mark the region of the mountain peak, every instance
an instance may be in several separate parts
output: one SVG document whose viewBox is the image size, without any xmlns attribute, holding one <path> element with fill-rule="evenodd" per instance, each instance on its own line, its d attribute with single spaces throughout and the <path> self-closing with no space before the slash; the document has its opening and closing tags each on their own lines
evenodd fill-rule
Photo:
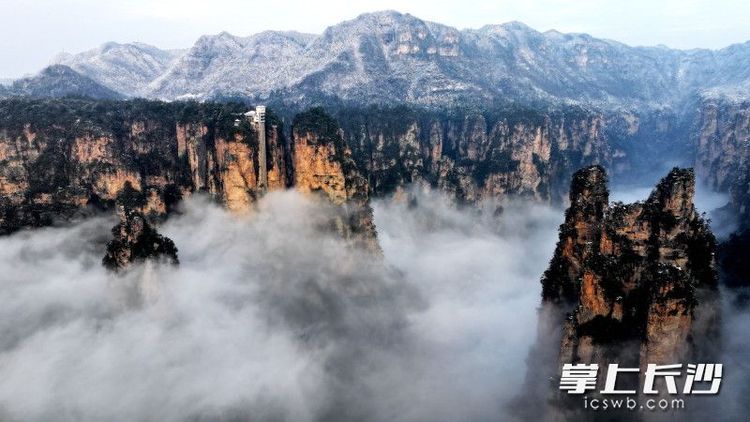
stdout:
<svg viewBox="0 0 750 422">
<path fill-rule="evenodd" d="M 336 32 L 372 33 L 375 34 L 395 30 L 406 27 L 424 27 L 431 23 L 427 22 L 407 13 L 402 13 L 392 10 L 371 12 L 362 14 L 352 19 L 330 26 L 324 31 L 324 35 Z"/>
<path fill-rule="evenodd" d="M 118 48 L 123 46 L 122 44 L 115 42 L 111 41 L 103 44 L 99 47 L 99 51 L 101 52 L 105 52 L 109 50 Z"/>
<path fill-rule="evenodd" d="M 500 25 L 508 29 L 515 30 L 524 31 L 539 32 L 522 22 L 520 21 L 514 20 L 502 24 Z"/>
<path fill-rule="evenodd" d="M 215 38 L 224 39 L 236 39 L 237 37 L 227 31 L 222 31 L 216 35 Z"/>
<path fill-rule="evenodd" d="M 203 35 L 198 39 L 193 47 L 201 45 L 222 44 L 235 44 L 239 42 L 242 38 L 234 35 L 226 31 L 223 31 L 219 33 L 214 35 Z"/>
<path fill-rule="evenodd" d="M 385 20 L 389 19 L 391 20 L 408 18 L 412 18 L 417 19 L 411 15 L 407 13 L 405 14 L 392 9 L 390 10 L 385 10 L 363 13 L 359 15 L 352 20 L 369 20 L 373 19 L 378 20 Z"/>
</svg>

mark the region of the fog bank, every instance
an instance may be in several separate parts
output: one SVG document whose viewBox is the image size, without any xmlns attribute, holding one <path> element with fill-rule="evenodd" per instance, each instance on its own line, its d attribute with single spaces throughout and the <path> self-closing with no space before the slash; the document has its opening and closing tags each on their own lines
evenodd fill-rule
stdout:
<svg viewBox="0 0 750 422">
<path fill-rule="evenodd" d="M 520 203 L 507 205 L 499 218 L 489 205 L 486 212 L 457 209 L 438 197 L 423 196 L 415 203 L 376 202 L 376 222 L 384 255 L 383 262 L 353 251 L 334 236 L 322 232 L 326 209 L 290 191 L 266 195 L 253 216 L 237 217 L 199 197 L 185 202 L 183 214 L 171 219 L 159 229 L 179 247 L 180 268 L 148 264 L 118 276 L 106 272 L 99 263 L 114 219 L 98 217 L 70 227 L 22 232 L 0 240 L 0 408 L 1 420 L 217 420 L 238 419 L 303 421 L 330 420 L 506 420 L 506 406 L 521 389 L 529 346 L 536 340 L 536 311 L 541 296 L 539 280 L 553 250 L 563 211 Z"/>
</svg>

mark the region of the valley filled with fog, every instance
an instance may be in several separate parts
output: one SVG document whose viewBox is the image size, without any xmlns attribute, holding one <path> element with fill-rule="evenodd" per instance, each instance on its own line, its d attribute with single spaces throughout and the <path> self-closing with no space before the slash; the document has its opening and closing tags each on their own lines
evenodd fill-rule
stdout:
<svg viewBox="0 0 750 422">
<path fill-rule="evenodd" d="M 375 201 L 374 210 L 383 259 L 357 252 L 324 230 L 327 207 L 291 191 L 269 193 L 250 216 L 236 216 L 198 196 L 183 203 L 182 213 L 169 219 L 159 230 L 177 243 L 181 264 L 177 267 L 150 263 L 120 274 L 108 273 L 99 263 L 113 218 L 102 216 L 67 227 L 25 231 L 0 239 L 0 301 L 0 420 L 207 420 L 220 419 L 295 420 L 491 420 L 516 418 L 519 413 L 508 413 L 514 399 L 523 393 L 529 349 L 535 341 L 541 286 L 539 281 L 552 253 L 564 210 L 517 201 L 461 210 L 435 194 L 418 194 L 413 201 Z M 727 317 L 726 324 L 746 326 L 746 312 Z M 728 342 L 733 353 L 744 353 L 744 339 Z"/>
<path fill-rule="evenodd" d="M 526 354 L 534 339 L 541 275 L 554 246 L 563 211 L 535 205 L 509 204 L 499 217 L 493 205 L 484 211 L 460 210 L 437 197 L 421 196 L 416 203 L 376 202 L 376 222 L 384 256 L 382 261 L 354 251 L 337 238 L 321 231 L 327 210 L 294 192 L 274 192 L 263 198 L 254 214 L 239 218 L 199 197 L 184 203 L 183 214 L 172 218 L 159 230 L 176 242 L 182 262 L 178 268 L 147 264 L 120 275 L 109 274 L 99 263 L 113 218 L 100 217 L 68 227 L 25 231 L 0 239 L 0 299 L 5 304 L 0 311 L 0 405 L 3 420 L 220 419 L 253 417 L 261 420 L 384 419 L 418 420 L 495 418 L 523 384 Z"/>
</svg>

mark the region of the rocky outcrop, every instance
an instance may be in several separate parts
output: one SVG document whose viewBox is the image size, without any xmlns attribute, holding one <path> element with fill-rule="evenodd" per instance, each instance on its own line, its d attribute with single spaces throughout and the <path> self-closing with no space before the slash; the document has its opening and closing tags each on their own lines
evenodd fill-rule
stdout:
<svg viewBox="0 0 750 422">
<path fill-rule="evenodd" d="M 700 352 L 702 344 L 711 334 L 706 331 L 716 314 L 712 306 L 717 294 L 717 280 L 714 258 L 715 240 L 704 219 L 697 213 L 693 204 L 695 178 L 692 170 L 675 168 L 657 186 L 646 201 L 631 204 L 609 203 L 606 173 L 600 166 L 583 168 L 574 174 L 570 192 L 570 205 L 560 229 L 560 238 L 549 268 L 542 278 L 544 304 L 561 310 L 563 328 L 560 346 L 560 362 L 617 363 L 636 365 L 673 363 Z M 707 321 L 697 322 L 697 314 Z"/>
<path fill-rule="evenodd" d="M 292 147 L 293 167 L 293 185 L 296 190 L 308 194 L 318 193 L 336 207 L 338 214 L 332 224 L 343 237 L 368 250 L 379 251 L 377 241 L 372 209 L 369 202 L 369 188 L 367 179 L 360 173 L 351 155 L 351 151 L 343 140 L 342 132 L 336 121 L 321 108 L 314 108 L 298 115 L 294 118 Z"/>
<path fill-rule="evenodd" d="M 172 240 L 159 234 L 147 221 L 144 215 L 137 211 L 119 207 L 118 214 L 120 221 L 112 230 L 114 238 L 108 242 L 105 255 L 102 262 L 105 267 L 115 271 L 127 268 L 131 264 L 148 260 L 163 261 L 175 265 L 179 263 L 177 254 L 178 250 Z"/>
</svg>

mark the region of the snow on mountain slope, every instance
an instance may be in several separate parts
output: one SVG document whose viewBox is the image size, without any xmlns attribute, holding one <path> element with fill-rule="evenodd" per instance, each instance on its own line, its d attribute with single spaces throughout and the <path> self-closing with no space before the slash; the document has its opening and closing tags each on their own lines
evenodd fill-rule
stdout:
<svg viewBox="0 0 750 422">
<path fill-rule="evenodd" d="M 585 34 L 565 34 L 555 31 L 539 32 L 519 22 L 461 30 L 392 11 L 365 14 L 330 27 L 319 35 L 271 31 L 241 38 L 227 33 L 203 36 L 189 50 L 165 51 L 142 44 L 107 44 L 97 49 L 56 60 L 114 90 L 130 96 L 144 96 L 164 99 L 193 98 L 203 99 L 224 95 L 266 96 L 277 90 L 290 100 L 311 101 L 322 96 L 330 96 L 357 103 L 402 102 L 429 105 L 457 103 L 484 103 L 499 100 L 580 102 L 609 105 L 636 104 L 672 104 L 700 92 L 736 92 L 750 81 L 750 43 L 738 44 L 719 50 L 674 50 L 663 47 L 632 47 L 614 41 L 598 39 Z"/>
<path fill-rule="evenodd" d="M 99 48 L 74 55 L 62 54 L 53 59 L 53 63 L 66 65 L 81 74 L 87 76 L 112 89 L 133 96 L 144 96 L 149 95 L 146 88 L 151 81 L 163 74 L 176 59 L 181 56 L 184 50 L 162 50 L 143 43 L 121 44 L 111 42 L 103 45 Z"/>
<path fill-rule="evenodd" d="M 203 36 L 165 72 L 157 78 L 149 85 L 148 90 L 152 96 L 169 99 L 184 96 L 192 96 L 202 98 L 213 95 L 234 93 L 247 94 L 266 93 L 273 89 L 283 88 L 293 78 L 302 76 L 311 63 L 303 60 L 304 48 L 313 36 L 292 32 L 267 31 L 248 37 L 237 37 L 224 32 L 214 36 Z"/>
<path fill-rule="evenodd" d="M 50 66 L 42 70 L 39 74 L 14 81 L 10 87 L 0 91 L 0 96 L 10 96 L 50 97 L 82 96 L 100 99 L 120 99 L 124 96 L 108 88 L 88 77 L 80 74 L 67 66 L 58 64 Z"/>
</svg>

